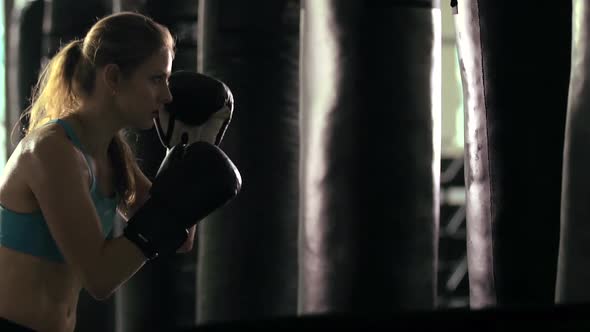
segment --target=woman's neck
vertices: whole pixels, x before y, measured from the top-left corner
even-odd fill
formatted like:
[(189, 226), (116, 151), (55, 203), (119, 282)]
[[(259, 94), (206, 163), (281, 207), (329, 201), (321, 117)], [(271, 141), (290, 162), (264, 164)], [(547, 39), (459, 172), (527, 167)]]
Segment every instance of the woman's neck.
[(99, 114), (99, 112), (88, 109), (75, 112), (63, 118), (70, 122), (76, 134), (80, 140), (81, 144), (88, 154), (94, 158), (99, 159), (106, 157), (108, 153), (108, 147), (113, 138), (121, 128), (113, 120), (108, 114)]

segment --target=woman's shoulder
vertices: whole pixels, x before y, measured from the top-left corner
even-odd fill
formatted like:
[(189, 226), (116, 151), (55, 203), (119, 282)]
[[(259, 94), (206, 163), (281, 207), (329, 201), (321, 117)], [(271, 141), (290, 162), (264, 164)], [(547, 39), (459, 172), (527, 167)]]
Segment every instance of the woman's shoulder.
[(55, 123), (49, 123), (32, 131), (22, 139), (15, 151), (18, 155), (18, 162), (32, 175), (38, 172), (40, 167), (44, 167), (50, 165), (62, 165), (63, 167), (74, 166), (71, 162), (69, 166), (63, 163), (67, 161), (72, 161), (79, 166), (80, 162), (84, 162), (79, 155), (79, 153), (75, 148), (69, 139), (64, 129), (59, 125)]
[[(35, 210), (36, 205), (35, 200), (30, 190), (31, 185), (35, 180), (35, 174), (40, 173), (38, 168), (39, 162), (32, 161), (44, 159), (44, 163), (59, 163), (60, 157), (59, 141), (67, 139), (53, 123), (33, 131), (20, 140), (6, 163), (0, 179), (0, 199), (3, 203), (20, 211), (26, 211)], [(44, 158), (39, 158), (40, 155), (44, 155)], [(46, 156), (53, 156), (49, 158)]]
[(49, 183), (51, 188), (61, 180), (71, 178), (82, 179), (87, 186), (89, 172), (82, 154), (77, 150), (68, 137), (64, 129), (58, 124), (51, 123), (36, 129), (23, 138), (21, 142), (20, 161), (29, 187), (33, 192), (43, 190)]
[(66, 143), (68, 139), (62, 127), (55, 123), (50, 123), (30, 131), (19, 143), (21, 153), (26, 154), (33, 154), (41, 152), (45, 149), (51, 149), (51, 147)]

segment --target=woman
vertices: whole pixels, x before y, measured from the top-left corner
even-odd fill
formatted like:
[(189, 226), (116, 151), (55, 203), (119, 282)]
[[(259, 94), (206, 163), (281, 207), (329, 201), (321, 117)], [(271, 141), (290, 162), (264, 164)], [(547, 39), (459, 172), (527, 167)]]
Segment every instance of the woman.
[[(109, 238), (115, 211), (127, 221), (146, 199), (151, 183), (140, 170), (129, 147), (123, 140), (121, 130), (125, 128), (150, 129), (156, 112), (172, 99), (167, 83), (174, 54), (174, 40), (167, 28), (142, 15), (134, 13), (117, 13), (99, 20), (89, 31), (83, 40), (73, 41), (63, 47), (46, 66), (40, 77), (31, 105), (28, 130), (10, 157), (0, 180), (0, 314), (0, 330), (4, 330), (3, 325), (39, 331), (73, 331), (76, 323), (76, 309), (79, 293), (83, 287), (96, 299), (106, 299), (145, 264), (146, 256), (126, 237)], [(195, 229), (192, 225), (188, 239), (177, 252), (186, 252), (192, 249)]]

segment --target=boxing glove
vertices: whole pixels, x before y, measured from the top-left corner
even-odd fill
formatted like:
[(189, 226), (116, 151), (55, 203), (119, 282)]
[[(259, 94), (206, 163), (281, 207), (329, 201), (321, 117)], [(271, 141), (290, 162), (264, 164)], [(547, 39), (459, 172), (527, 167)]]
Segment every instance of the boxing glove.
[(240, 191), (242, 182), (240, 174), (236, 167), (226, 154), (215, 145), (205, 142), (198, 142), (188, 145), (180, 144), (175, 146), (170, 150), (150, 188), (149, 197), (142, 207), (129, 219), (123, 235), (137, 246), (149, 260), (160, 256), (173, 254), (186, 241), (188, 234), (187, 230), (211, 213), (231, 201)]
[(202, 141), (216, 145), (220, 144), (232, 117), (234, 104), (233, 96), (230, 90), (223, 82), (203, 74), (189, 71), (176, 71), (169, 77), (169, 87), (173, 100), (162, 109), (154, 120), (155, 127), (159, 138), (164, 147), (168, 149), (180, 143), (190, 143)]

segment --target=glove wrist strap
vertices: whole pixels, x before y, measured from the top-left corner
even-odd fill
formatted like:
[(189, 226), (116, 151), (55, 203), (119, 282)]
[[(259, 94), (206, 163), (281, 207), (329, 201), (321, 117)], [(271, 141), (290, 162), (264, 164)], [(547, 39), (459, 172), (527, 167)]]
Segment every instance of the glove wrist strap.
[(148, 239), (140, 233), (135, 231), (131, 231), (129, 226), (124, 229), (124, 236), (129, 240), (136, 245), (148, 260), (152, 260), (158, 257), (159, 255), (158, 251), (153, 247)]

